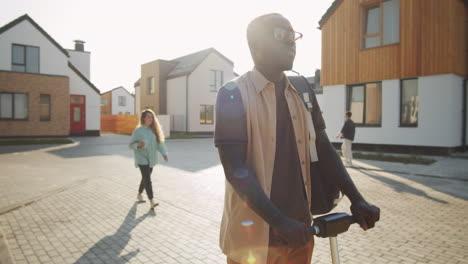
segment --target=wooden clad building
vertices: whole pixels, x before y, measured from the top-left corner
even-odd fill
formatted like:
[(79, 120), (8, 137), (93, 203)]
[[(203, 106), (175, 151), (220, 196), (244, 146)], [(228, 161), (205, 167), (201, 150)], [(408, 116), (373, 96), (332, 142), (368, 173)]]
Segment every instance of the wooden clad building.
[(340, 130), (343, 120), (343, 113), (349, 110), (353, 111), (353, 119), (358, 125), (356, 141), (361, 147), (387, 149), (414, 149), (447, 152), (467, 145), (467, 117), (466, 113), (468, 64), (468, 1), (460, 0), (335, 0), (319, 22), (322, 33), (322, 61), (321, 84), (323, 88), (323, 110), (326, 117), (329, 134), (334, 135)]

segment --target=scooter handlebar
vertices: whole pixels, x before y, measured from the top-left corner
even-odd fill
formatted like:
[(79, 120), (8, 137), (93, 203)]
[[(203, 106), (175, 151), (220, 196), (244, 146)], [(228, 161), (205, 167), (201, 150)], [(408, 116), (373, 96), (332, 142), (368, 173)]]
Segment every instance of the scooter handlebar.
[(309, 232), (313, 235), (320, 237), (335, 237), (339, 234), (346, 232), (351, 224), (356, 223), (353, 217), (345, 213), (333, 213), (331, 214), (325, 215), (314, 219), (313, 225), (309, 228)]

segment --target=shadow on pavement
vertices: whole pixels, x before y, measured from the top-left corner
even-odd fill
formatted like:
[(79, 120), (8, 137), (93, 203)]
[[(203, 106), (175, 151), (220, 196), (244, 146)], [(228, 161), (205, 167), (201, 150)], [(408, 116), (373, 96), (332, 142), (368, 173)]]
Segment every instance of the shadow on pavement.
[(427, 194), (426, 192), (410, 186), (404, 183), (382, 176), (370, 173), (364, 170), (358, 170), (362, 173), (368, 176), (381, 182), (390, 187), (392, 187), (395, 192), (402, 193), (409, 193), (414, 195), (423, 197), (439, 203), (446, 204), (448, 204), (448, 202), (440, 199), (438, 199)]
[(106, 262), (123, 264), (128, 262), (141, 251), (138, 249), (130, 252), (122, 256), (119, 256), (131, 239), (131, 231), (148, 216), (156, 216), (154, 210), (150, 210), (145, 214), (135, 219), (137, 206), (138, 202), (136, 201), (128, 213), (123, 223), (113, 235), (107, 236), (102, 239), (95, 244), (76, 261), (75, 264), (95, 263), (102, 260)]
[(186, 140), (168, 140), (166, 143), (169, 153), (169, 163), (161, 162), (162, 165), (175, 168), (186, 171), (192, 172), (196, 172), (219, 165), (220, 162), (217, 149), (214, 146), (213, 139), (190, 139)]
[(77, 158), (92, 157), (107, 156), (118, 155), (126, 157), (133, 157), (133, 153), (130, 150), (126, 144), (118, 143), (105, 145), (101, 144), (83, 144), (80, 142), (81, 144), (72, 147), (66, 148), (57, 149), (48, 151), (48, 153), (53, 154), (62, 158), (70, 159)]
[[(159, 154), (159, 162), (165, 166), (191, 172), (195, 172), (216, 166), (220, 164), (219, 157), (212, 139), (188, 139), (184, 140), (167, 140), (166, 144), (169, 154), (169, 163), (164, 162), (162, 158)], [(79, 145), (71, 147), (51, 150), (48, 153), (67, 159), (91, 157), (103, 157), (117, 155), (133, 160), (133, 151), (127, 146), (130, 140), (129, 136), (123, 135), (105, 134), (100, 137), (75, 138), (74, 140), (79, 142)]]

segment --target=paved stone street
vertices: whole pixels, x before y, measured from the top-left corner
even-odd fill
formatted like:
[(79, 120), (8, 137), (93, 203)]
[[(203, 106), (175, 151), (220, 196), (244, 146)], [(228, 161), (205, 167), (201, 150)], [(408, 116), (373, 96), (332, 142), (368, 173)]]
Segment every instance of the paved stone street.
[[(76, 144), (53, 146), (0, 147), (0, 227), (13, 260), (19, 263), (225, 263), (225, 258), (218, 248), (218, 236), (224, 196), (224, 174), (211, 139), (168, 140), (169, 162), (157, 166), (153, 174), (153, 184), (156, 199), (161, 203), (154, 211), (150, 211), (148, 202), (137, 204), (135, 200), (140, 173), (133, 165), (132, 152), (127, 148), (128, 136), (106, 134), (97, 138), (75, 138)], [(339, 236), (340, 256), (342, 263), (468, 263), (468, 183), (468, 161), (462, 158), (440, 158), (433, 166), (413, 166), (384, 162), (355, 161), (356, 168), (348, 169), (365, 198), (381, 208), (381, 220), (375, 229), (365, 232), (353, 225), (348, 232)], [(331, 263), (327, 239), (316, 238), (313, 263)], [(345, 198), (335, 211), (349, 212), (349, 203)]]

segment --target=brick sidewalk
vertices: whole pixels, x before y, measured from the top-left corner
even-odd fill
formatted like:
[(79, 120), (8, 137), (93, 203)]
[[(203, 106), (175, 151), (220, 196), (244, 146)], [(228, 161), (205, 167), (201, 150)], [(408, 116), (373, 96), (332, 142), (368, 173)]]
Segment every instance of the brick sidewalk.
[[(148, 210), (148, 202), (137, 205), (134, 201), (139, 178), (139, 171), (132, 167), (132, 161), (125, 144), (101, 145), (101, 153), (116, 151), (102, 156), (94, 152), (92, 159), (83, 155), (71, 156), (40, 152), (29, 153), (29, 158), (49, 156), (52, 160), (62, 158), (63, 166), (74, 166), (82, 163), (91, 170), (96, 169), (100, 172), (70, 187), (0, 216), (0, 229), (4, 232), (12, 255), (16, 263), (219, 263), (225, 263), (225, 258), (218, 248), (218, 236), (224, 196), (224, 179), (222, 168), (217, 161), (217, 155), (210, 139), (167, 141), (171, 161), (166, 165), (159, 165), (153, 174), (153, 182), (156, 198), (162, 203), (156, 209), (154, 214)], [(341, 263), (468, 263), (468, 238), (465, 233), (468, 222), (467, 200), (438, 187), (442, 185), (466, 193), (468, 187), (458, 181), (430, 178), (424, 178), (416, 181), (406, 175), (377, 171), (350, 169), (351, 176), (365, 197), (371, 202), (381, 207), (382, 218), (375, 229), (365, 232), (353, 225), (348, 232), (339, 236)], [(327, 239), (317, 239), (312, 263), (331, 263)], [(349, 203), (345, 198), (336, 210), (349, 212)], [(9, 155), (0, 155), (0, 165), (7, 159)], [(105, 164), (106, 169), (96, 168), (97, 164)]]

